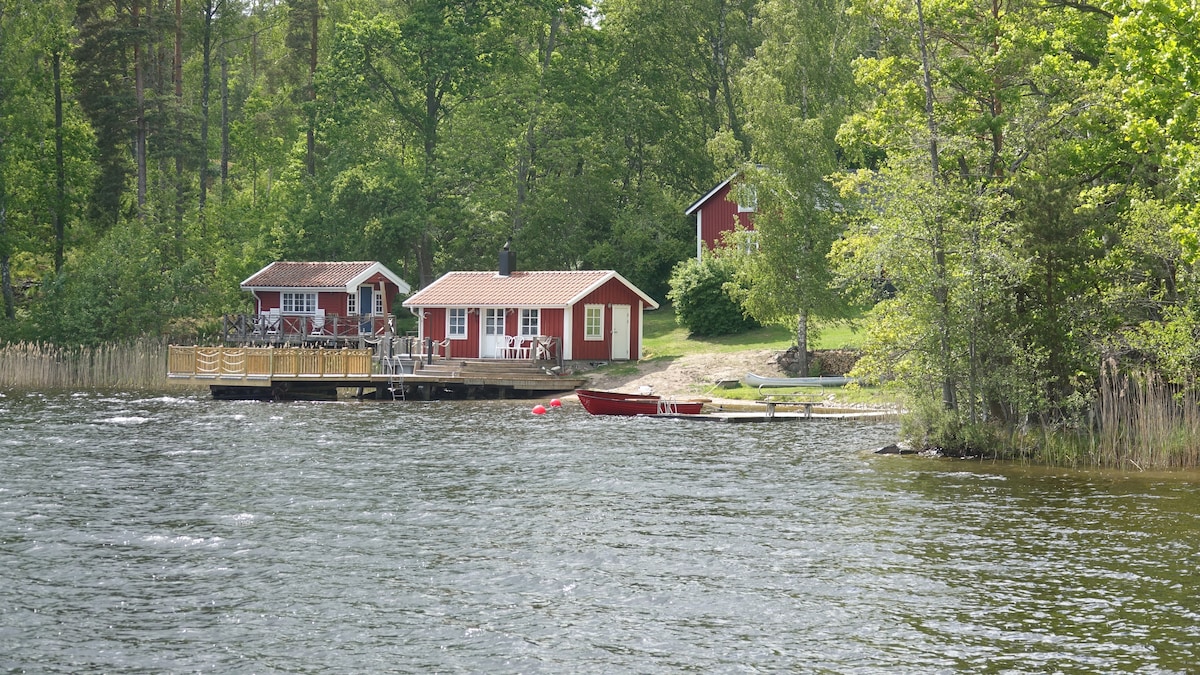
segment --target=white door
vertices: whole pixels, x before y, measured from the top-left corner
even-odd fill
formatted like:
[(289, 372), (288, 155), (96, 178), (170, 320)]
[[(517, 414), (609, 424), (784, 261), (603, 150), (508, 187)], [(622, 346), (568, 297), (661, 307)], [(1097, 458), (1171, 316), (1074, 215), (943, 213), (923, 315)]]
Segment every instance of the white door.
[(505, 309), (484, 309), (483, 333), (480, 348), (480, 358), (497, 358), (501, 357), (506, 346), (505, 325)]
[(628, 360), (630, 356), (631, 310), (631, 305), (612, 305), (611, 360)]

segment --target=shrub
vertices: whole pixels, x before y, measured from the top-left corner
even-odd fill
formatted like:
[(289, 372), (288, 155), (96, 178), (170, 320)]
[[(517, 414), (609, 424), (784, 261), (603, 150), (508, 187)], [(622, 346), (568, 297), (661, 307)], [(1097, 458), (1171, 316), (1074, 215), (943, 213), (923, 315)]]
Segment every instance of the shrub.
[(714, 256), (707, 256), (703, 260), (689, 259), (676, 264), (671, 276), (668, 297), (674, 305), (677, 322), (686, 328), (692, 335), (703, 336), (725, 335), (742, 332), (759, 327), (759, 323), (747, 315), (739, 304), (728, 292), (734, 281), (734, 271), (733, 266)]

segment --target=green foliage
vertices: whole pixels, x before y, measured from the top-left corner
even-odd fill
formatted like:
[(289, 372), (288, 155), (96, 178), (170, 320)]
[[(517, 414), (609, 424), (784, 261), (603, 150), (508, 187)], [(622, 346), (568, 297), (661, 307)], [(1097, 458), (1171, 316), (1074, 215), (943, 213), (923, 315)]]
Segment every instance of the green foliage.
[(671, 277), (668, 296), (675, 308), (677, 321), (693, 335), (702, 336), (711, 336), (737, 333), (758, 327), (758, 322), (745, 314), (728, 290), (733, 283), (734, 271), (731, 265), (714, 256), (707, 256), (702, 260), (689, 259), (676, 265)]
[(169, 335), (176, 320), (194, 316), (205, 296), (204, 272), (197, 259), (179, 266), (172, 265), (170, 243), (148, 234), (136, 224), (125, 224), (112, 229), (88, 254), (70, 262), (62, 275), (50, 279), (31, 313), (41, 339), (63, 345), (95, 345), (107, 342), (131, 340), (143, 336)]

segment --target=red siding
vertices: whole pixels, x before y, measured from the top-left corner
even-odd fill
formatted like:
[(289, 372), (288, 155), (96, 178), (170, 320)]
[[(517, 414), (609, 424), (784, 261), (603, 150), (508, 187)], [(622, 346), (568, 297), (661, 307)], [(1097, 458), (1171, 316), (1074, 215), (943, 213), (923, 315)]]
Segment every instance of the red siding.
[(565, 313), (563, 309), (555, 308), (542, 308), (540, 315), (540, 331), (542, 335), (564, 337), (564, 319)]
[(319, 292), (317, 302), (318, 308), (323, 309), (327, 316), (333, 315), (342, 316), (346, 316), (346, 302), (347, 294), (343, 292), (334, 293), (330, 292)]
[(424, 326), (422, 332), (422, 336), (437, 341), (445, 340), (446, 334), (446, 309), (438, 307), (436, 308), (432, 307), (423, 309), (423, 318)]
[[(467, 317), (467, 334), (465, 339), (453, 339), (449, 340), (446, 353), (446, 357), (461, 358), (479, 358), (479, 350), (480, 316), (478, 310), (469, 310)], [(447, 335), (447, 309), (440, 307), (428, 307), (423, 309), (424, 317), (421, 332), (422, 336), (439, 342), (445, 340)]]
[(705, 245), (706, 249), (711, 250), (722, 241), (722, 235), (726, 232), (733, 231), (739, 223), (746, 229), (753, 230), (751, 213), (747, 212), (738, 213), (737, 202), (731, 197), (732, 182), (720, 190), (701, 206), (698, 213), (700, 220), (700, 236)]
[[(611, 305), (616, 304), (629, 305), (631, 317), (629, 354), (632, 361), (638, 358), (638, 344), (641, 297), (613, 278), (588, 295), (574, 306), (572, 339), (573, 345), (572, 358), (576, 360), (608, 360), (612, 354), (611, 344), (612, 314)], [(604, 339), (600, 341), (589, 341), (584, 339), (585, 323), (585, 305), (604, 304)]]
[(281, 296), (280, 292), (274, 291), (257, 291), (258, 303), (258, 312), (266, 312), (271, 309), (275, 309), (281, 307)]

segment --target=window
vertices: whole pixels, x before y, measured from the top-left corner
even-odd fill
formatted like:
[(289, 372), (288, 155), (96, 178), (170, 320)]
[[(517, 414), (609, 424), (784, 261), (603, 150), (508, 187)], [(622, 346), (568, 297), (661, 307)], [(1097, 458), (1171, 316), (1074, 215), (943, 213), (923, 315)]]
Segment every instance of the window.
[(385, 314), (384, 307), (384, 296), (382, 292), (378, 290), (373, 290), (373, 296), (374, 314), (377, 316), (381, 316)]
[(315, 314), (317, 306), (317, 293), (310, 293), (283, 292), (281, 295), (281, 307), (282, 313), (289, 314)]
[(585, 305), (584, 324), (584, 339), (594, 341), (603, 340), (604, 320), (604, 305)]
[(464, 308), (450, 308), (447, 315), (448, 319), (448, 327), (447, 334), (449, 338), (456, 339), (465, 339), (467, 335), (467, 310)]
[(347, 298), (346, 310), (348, 315), (354, 315), (358, 313), (357, 306), (357, 293), (350, 293)]
[(740, 213), (755, 212), (757, 209), (757, 191), (756, 187), (749, 185), (740, 185), (737, 191), (738, 197), (737, 211)]
[(540, 309), (521, 309), (521, 335), (528, 337), (535, 336), (540, 334)]

